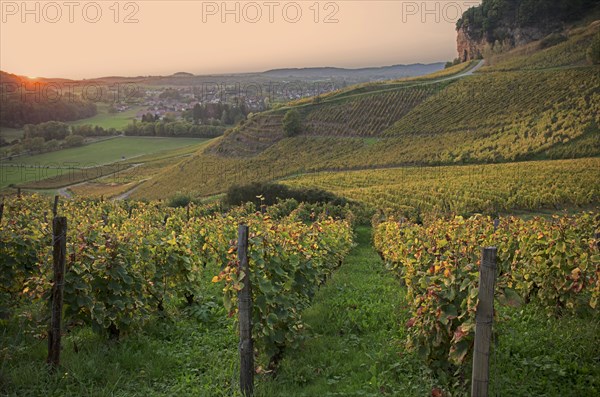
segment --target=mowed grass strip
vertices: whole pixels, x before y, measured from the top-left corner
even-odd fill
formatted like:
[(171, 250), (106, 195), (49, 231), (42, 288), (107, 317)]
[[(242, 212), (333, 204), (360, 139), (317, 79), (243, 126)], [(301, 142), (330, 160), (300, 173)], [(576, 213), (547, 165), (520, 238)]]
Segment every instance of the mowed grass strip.
[(92, 117), (70, 122), (67, 124), (74, 125), (88, 125), (99, 126), (107, 129), (109, 128), (122, 129), (132, 122), (135, 119), (138, 112), (144, 108), (142, 107), (135, 107), (126, 111), (112, 114), (108, 112), (108, 107), (104, 106), (99, 106), (98, 114)]
[(33, 183), (37, 183), (48, 178), (53, 179), (57, 178), (69, 172), (69, 170), (65, 168), (30, 168), (6, 166), (1, 165), (0, 168), (0, 189), (7, 188), (5, 187)]
[(385, 267), (371, 245), (371, 228), (359, 227), (357, 231), (357, 244), (342, 266), (316, 295), (313, 305), (303, 314), (308, 326), (307, 338), (295, 349), (287, 349), (275, 379), (269, 374), (259, 377), (256, 395), (261, 397), (298, 396), (428, 396), (432, 389), (433, 383), (430, 372), (419, 358), (404, 349), (405, 331), (404, 324), (408, 317), (401, 304), (406, 291)]
[[(39, 173), (40, 177), (26, 181), (16, 186), (27, 189), (53, 189), (60, 188), (92, 180), (106, 176), (111, 175), (117, 178), (132, 167), (128, 165), (115, 164), (107, 165), (89, 168), (77, 168), (53, 170), (54, 169), (10, 167), (5, 167), (9, 171), (17, 170), (26, 174), (33, 171)], [(53, 173), (53, 171), (58, 171), (53, 176), (43, 177)]]
[(90, 198), (98, 198), (102, 197), (106, 198), (110, 198), (117, 196), (135, 188), (140, 183), (136, 182), (122, 183), (121, 184), (115, 183), (102, 183), (91, 182), (73, 186), (68, 189), (68, 190), (77, 196), (80, 196)]

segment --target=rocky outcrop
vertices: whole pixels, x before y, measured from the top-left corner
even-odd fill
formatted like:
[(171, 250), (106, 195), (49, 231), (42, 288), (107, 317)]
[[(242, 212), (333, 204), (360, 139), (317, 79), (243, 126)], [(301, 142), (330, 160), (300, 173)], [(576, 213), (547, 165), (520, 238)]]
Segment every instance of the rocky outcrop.
[(482, 38), (478, 40), (471, 38), (468, 32), (465, 28), (458, 28), (457, 42), (458, 58), (463, 62), (471, 60), (480, 58), (483, 56), (485, 45), (487, 44), (486, 40)]
[(460, 60), (465, 61), (477, 58), (483, 54), (486, 47), (491, 47), (494, 53), (503, 52), (512, 48), (525, 45), (531, 42), (543, 39), (549, 35), (556, 33), (561, 34), (568, 25), (581, 19), (587, 15), (600, 11), (600, 0), (526, 0), (482, 0), (480, 5), (468, 8), (457, 22), (457, 48)]
[(527, 27), (517, 28), (511, 31), (510, 37), (512, 38), (511, 44), (514, 46), (521, 46), (533, 41), (539, 40), (545, 37), (549, 34), (553, 32), (560, 31), (558, 32), (565, 30), (562, 26), (560, 27), (556, 27), (553, 29), (547, 29), (543, 30), (539, 28), (533, 27)]
[[(457, 30), (457, 42), (458, 58), (463, 62), (483, 57), (485, 47), (489, 45), (495, 44), (487, 41), (485, 37), (478, 39), (473, 38), (467, 29), (463, 27)], [(513, 28), (504, 27), (502, 30), (502, 36), (505, 38), (502, 44), (506, 47), (511, 48), (518, 46), (524, 45), (530, 42), (541, 39), (547, 36), (551, 31), (550, 29), (544, 30), (535, 27)]]

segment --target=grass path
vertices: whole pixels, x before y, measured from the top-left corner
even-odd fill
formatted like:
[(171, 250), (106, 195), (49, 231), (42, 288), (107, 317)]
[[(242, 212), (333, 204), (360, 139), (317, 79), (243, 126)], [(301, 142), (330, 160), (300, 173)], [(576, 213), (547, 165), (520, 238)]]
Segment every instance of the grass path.
[(386, 269), (371, 245), (371, 228), (357, 228), (357, 244), (344, 264), (318, 293), (312, 306), (303, 314), (309, 328), (309, 336), (295, 349), (287, 349), (277, 376), (273, 379), (260, 379), (257, 386), (257, 396), (413, 396), (427, 396), (431, 390), (432, 381), (429, 373), (418, 358), (404, 350), (403, 346), (406, 312), (402, 309), (405, 291)]
[[(371, 228), (359, 227), (357, 231), (357, 244), (342, 266), (316, 295), (312, 306), (303, 313), (309, 330), (305, 340), (296, 349), (287, 349), (276, 377), (262, 376), (257, 380), (256, 397), (398, 396), (430, 397), (434, 387), (452, 391), (452, 396), (466, 396), (469, 392), (436, 379), (420, 358), (405, 349), (406, 331), (404, 325), (408, 319), (405, 290), (385, 267), (371, 244)], [(560, 318), (549, 317), (534, 304), (518, 308), (498, 307), (497, 344), (491, 363), (490, 395), (572, 397), (597, 395), (600, 389), (599, 340), (600, 319), (597, 313), (585, 311), (576, 316), (566, 315)]]

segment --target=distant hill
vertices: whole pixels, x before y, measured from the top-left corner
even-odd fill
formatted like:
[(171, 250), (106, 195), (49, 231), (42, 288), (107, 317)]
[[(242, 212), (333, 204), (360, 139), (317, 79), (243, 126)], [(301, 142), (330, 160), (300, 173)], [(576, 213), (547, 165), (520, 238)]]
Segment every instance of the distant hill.
[(294, 68), (274, 69), (263, 72), (262, 75), (283, 78), (308, 78), (312, 79), (319, 78), (341, 78), (354, 79), (387, 80), (405, 77), (420, 76), (436, 72), (444, 68), (444, 63), (433, 63), (431, 64), (422, 64), (400, 65), (351, 69), (330, 67)]
[[(171, 85), (177, 86), (196, 85), (207, 83), (255, 84), (260, 83), (268, 84), (274, 81), (287, 81), (291, 80), (309, 82), (324, 80), (337, 82), (346, 81), (350, 84), (396, 79), (407, 77), (416, 77), (436, 72), (444, 68), (444, 63), (398, 65), (390, 66), (349, 69), (330, 67), (324, 67), (289, 69), (275, 69), (263, 72), (249, 73), (238, 73), (222, 75), (196, 75), (186, 72), (179, 72), (166, 76), (108, 76), (79, 80), (73, 80), (61, 78), (53, 78), (37, 77), (34, 82), (59, 84), (70, 83), (92, 83), (104, 85), (132, 83), (151, 86), (156, 85), (164, 86)], [(16, 82), (29, 84), (33, 81), (25, 76), (20, 76), (0, 71), (0, 82)]]
[(0, 83), (3, 84), (20, 84), (23, 78), (17, 75), (1, 71), (0, 72)]
[[(56, 90), (60, 85), (71, 80), (59, 79), (30, 78), (0, 71), (0, 93), (2, 97), (0, 107), (0, 126), (5, 127), (19, 128), (26, 124), (35, 124), (48, 121), (73, 121), (94, 116), (97, 112), (96, 104), (90, 101), (83, 100), (79, 95), (66, 91)], [(55, 100), (61, 97), (65, 100)]]

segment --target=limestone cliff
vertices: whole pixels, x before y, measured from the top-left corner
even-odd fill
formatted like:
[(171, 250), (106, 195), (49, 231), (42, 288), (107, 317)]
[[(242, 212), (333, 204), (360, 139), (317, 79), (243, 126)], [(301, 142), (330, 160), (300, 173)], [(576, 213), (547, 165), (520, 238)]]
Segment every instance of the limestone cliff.
[[(464, 26), (457, 29), (457, 45), (458, 57), (463, 62), (483, 57), (485, 46), (495, 44), (489, 41), (484, 37), (479, 38), (474, 38)], [(550, 31), (534, 27), (504, 27), (502, 34), (504, 38), (503, 43), (511, 47), (521, 46), (530, 42), (544, 38)]]
[(499, 50), (523, 45), (535, 40), (539, 40), (552, 33), (562, 32), (568, 24), (580, 20), (594, 12), (600, 12), (600, 0), (488, 0), (482, 0), (481, 4), (467, 9), (457, 22), (457, 42), (458, 58), (462, 61), (472, 60), (482, 56), (486, 45), (500, 46)]
[(468, 32), (465, 28), (459, 28), (457, 31), (457, 42), (458, 58), (463, 62), (483, 57), (484, 48), (487, 43), (486, 40), (482, 38), (478, 40), (471, 38)]

